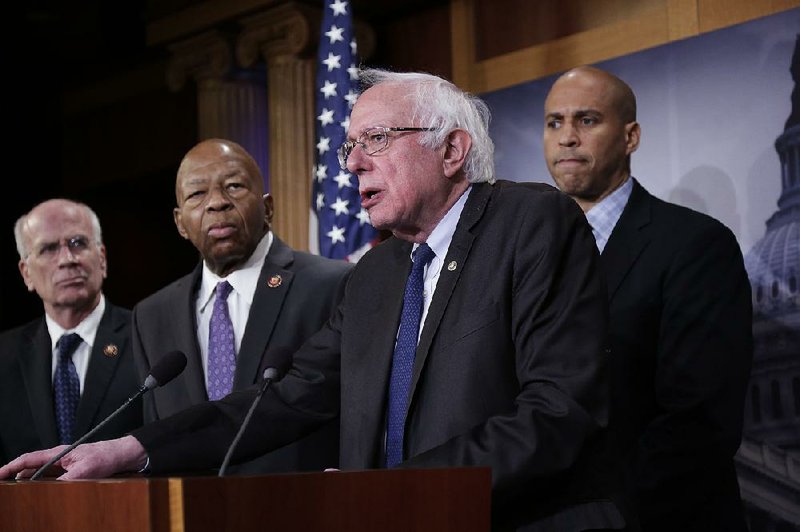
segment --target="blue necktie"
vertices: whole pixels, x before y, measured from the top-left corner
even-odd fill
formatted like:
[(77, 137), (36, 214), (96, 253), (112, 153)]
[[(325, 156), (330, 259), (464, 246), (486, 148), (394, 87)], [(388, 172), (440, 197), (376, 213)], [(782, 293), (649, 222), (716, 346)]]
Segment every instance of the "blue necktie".
[(74, 440), (73, 433), (78, 406), (80, 399), (80, 383), (75, 366), (72, 360), (72, 355), (82, 341), (81, 337), (76, 333), (64, 334), (57, 342), (58, 361), (54, 378), (54, 390), (55, 408), (60, 444), (71, 444)]
[(207, 384), (208, 396), (210, 400), (217, 400), (229, 394), (232, 389), (236, 363), (234, 334), (227, 303), (227, 299), (233, 287), (226, 281), (222, 281), (215, 287), (216, 295), (209, 327), (208, 361), (207, 374)]
[(412, 268), (406, 283), (400, 325), (392, 363), (389, 393), (387, 421), (386, 467), (392, 467), (403, 461), (403, 450), (404, 430), (413, 365), (419, 336), (419, 330), (423, 307), (423, 275), (425, 266), (431, 261), (435, 254), (427, 244), (422, 244), (415, 250)]

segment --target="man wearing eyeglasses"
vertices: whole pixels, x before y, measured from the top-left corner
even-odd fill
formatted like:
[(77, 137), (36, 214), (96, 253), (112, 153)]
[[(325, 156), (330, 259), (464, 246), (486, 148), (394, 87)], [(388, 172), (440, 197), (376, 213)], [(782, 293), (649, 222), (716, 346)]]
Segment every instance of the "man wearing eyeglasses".
[[(608, 391), (604, 374), (605, 296), (591, 230), (572, 199), (549, 186), (496, 181), (486, 105), (443, 79), (425, 74), (401, 74), (370, 70), (360, 74), (366, 88), (353, 108), (347, 142), (340, 151), (341, 162), (358, 178), (362, 203), (375, 227), (395, 235), (366, 254), (353, 269), (341, 304), (328, 323), (294, 355), (292, 370), (265, 395), (239, 445), (234, 461), (282, 444), (340, 414), (340, 468), (345, 469), (416, 467), (488, 466), (492, 471), (494, 525), (500, 529), (563, 531), (620, 529), (626, 525), (614, 501), (604, 444)], [(230, 441), (254, 394), (242, 393), (195, 407), (115, 441), (80, 447), (59, 463), (69, 471), (63, 478), (95, 477), (140, 468), (149, 459), (153, 472), (208, 467), (223, 461), (224, 441)], [(0, 478), (45, 462), (51, 451), (23, 457), (0, 470)]]
[[(115, 410), (138, 389), (139, 384), (133, 361), (130, 340), (130, 311), (110, 304), (102, 294), (102, 285), (107, 273), (106, 253), (97, 216), (87, 205), (63, 199), (52, 199), (39, 204), (15, 223), (14, 232), (20, 258), (19, 268), (27, 288), (42, 300), (45, 316), (25, 325), (0, 334), (0, 459), (7, 460), (26, 452), (74, 441)], [(139, 400), (98, 432), (95, 439), (118, 437), (142, 425), (142, 406)]]

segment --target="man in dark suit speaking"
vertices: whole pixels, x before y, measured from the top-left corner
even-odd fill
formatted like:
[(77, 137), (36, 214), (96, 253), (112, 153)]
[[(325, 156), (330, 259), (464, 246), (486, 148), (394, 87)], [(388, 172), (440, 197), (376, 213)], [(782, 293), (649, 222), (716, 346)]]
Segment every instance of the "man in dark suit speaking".
[[(329, 322), (295, 354), (291, 371), (265, 395), (234, 457), (239, 460), (281, 444), (340, 414), (340, 468), (487, 466), (492, 469), (494, 525), (503, 529), (579, 531), (622, 528), (625, 523), (611, 496), (604, 441), (609, 396), (605, 372), (606, 299), (591, 231), (572, 199), (549, 186), (494, 181), (493, 145), (487, 133), (488, 111), (485, 104), (438, 77), (425, 74), (400, 74), (374, 70), (362, 72), (363, 92), (353, 108), (347, 141), (340, 150), (340, 163), (358, 177), (362, 204), (376, 228), (390, 230), (394, 236), (368, 252), (353, 269), (342, 303)], [(115, 441), (81, 447), (60, 461), (65, 479), (104, 476), (120, 471), (141, 469), (148, 461), (153, 473), (218, 465), (255, 393), (251, 390), (197, 406)], [(2, 478), (45, 462), (51, 451), (26, 456), (0, 469)]]
[[(75, 441), (114, 411), (140, 388), (131, 348), (131, 314), (129, 310), (112, 305), (101, 292), (107, 272), (106, 253), (98, 217), (87, 205), (63, 199), (52, 199), (39, 204), (17, 221), (14, 230), (17, 247), (20, 256), (19, 267), (23, 280), (30, 291), (36, 293), (43, 303), (45, 315), (25, 325), (0, 334), (0, 460), (6, 461), (21, 453)], [(138, 400), (96, 434), (95, 440), (118, 437), (142, 425), (142, 403)]]
[(544, 150), (550, 172), (560, 188), (574, 198), (591, 224), (609, 289), (612, 405), (610, 424), (623, 453), (628, 480), (644, 531), (746, 531), (733, 458), (741, 439), (743, 406), (752, 355), (750, 288), (739, 247), (732, 232), (711, 217), (654, 198), (630, 174), (630, 155), (638, 147), (640, 136), (634, 93), (623, 81), (608, 73), (588, 66), (569, 71), (555, 82), (545, 102)]

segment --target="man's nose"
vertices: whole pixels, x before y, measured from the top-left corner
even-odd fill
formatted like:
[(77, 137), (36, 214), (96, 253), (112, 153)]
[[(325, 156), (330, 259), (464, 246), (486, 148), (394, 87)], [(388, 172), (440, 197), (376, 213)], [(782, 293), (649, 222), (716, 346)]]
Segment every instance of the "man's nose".
[(358, 143), (356, 143), (347, 158), (346, 167), (347, 171), (353, 174), (356, 174), (358, 170), (363, 168), (366, 162), (367, 156), (362, 145)]
[(559, 132), (559, 145), (566, 147), (573, 147), (579, 145), (580, 141), (575, 129), (572, 125), (568, 124), (564, 124)]
[(76, 262), (76, 257), (69, 245), (69, 242), (62, 242), (58, 250), (58, 263), (69, 263)]
[(231, 201), (224, 189), (224, 187), (210, 187), (207, 206), (208, 210), (223, 210), (231, 206)]

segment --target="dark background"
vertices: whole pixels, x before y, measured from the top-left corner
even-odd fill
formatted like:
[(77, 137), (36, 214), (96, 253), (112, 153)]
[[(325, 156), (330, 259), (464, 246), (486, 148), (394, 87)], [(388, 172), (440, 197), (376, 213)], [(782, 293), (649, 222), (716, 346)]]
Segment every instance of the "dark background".
[[(183, 0), (159, 0), (69, 1), (41, 0), (10, 7), (3, 44), (6, 79), (6, 199), (0, 223), (0, 330), (23, 324), (44, 312), (38, 296), (27, 292), (21, 280), (13, 234), (13, 223), (36, 203), (54, 197), (65, 197), (85, 202), (97, 212), (103, 228), (110, 272), (103, 291), (111, 302), (128, 307), (190, 270), (199, 258), (193, 247), (177, 235), (172, 218), (175, 172), (183, 154), (197, 141), (196, 85), (189, 83), (176, 94), (166, 88), (165, 69), (169, 54), (165, 44), (147, 45), (146, 24), (202, 2)], [(449, 2), (396, 0), (376, 2), (357, 0), (352, 5), (358, 19), (367, 22), (376, 32), (376, 48), (368, 64), (399, 69), (419, 69), (450, 76)], [(322, 0), (307, 0), (307, 4), (320, 8)]]

